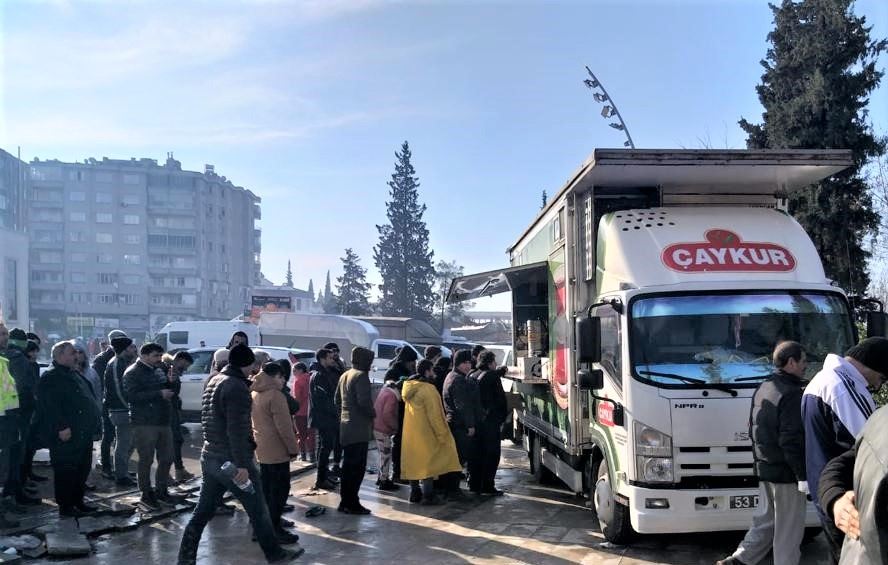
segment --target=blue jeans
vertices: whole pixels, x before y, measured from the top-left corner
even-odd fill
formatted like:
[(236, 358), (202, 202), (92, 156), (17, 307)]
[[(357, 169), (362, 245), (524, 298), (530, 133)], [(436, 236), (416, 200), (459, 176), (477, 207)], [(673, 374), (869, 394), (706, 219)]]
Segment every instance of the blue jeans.
[(209, 520), (214, 516), (216, 508), (221, 504), (226, 491), (230, 491), (243, 506), (248, 515), (259, 544), (267, 560), (270, 561), (281, 556), (283, 551), (277, 540), (266, 503), (262, 491), (260, 474), (255, 463), (251, 463), (248, 469), (250, 478), (255, 492), (249, 493), (236, 487), (232, 480), (221, 474), (221, 468), (225, 461), (203, 456), (201, 462), (203, 483), (200, 491), (199, 500), (190, 520), (185, 528), (179, 551), (178, 564), (195, 564), (197, 551), (202, 533)]

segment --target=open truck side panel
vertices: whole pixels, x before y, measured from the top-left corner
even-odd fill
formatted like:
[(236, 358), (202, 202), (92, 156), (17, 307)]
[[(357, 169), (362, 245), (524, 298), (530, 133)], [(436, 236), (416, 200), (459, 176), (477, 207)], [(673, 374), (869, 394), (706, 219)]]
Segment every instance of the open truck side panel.
[[(748, 433), (749, 402), (756, 386), (771, 371), (768, 354), (779, 339), (800, 339), (808, 348), (814, 366), (829, 352), (842, 352), (854, 339), (849, 305), (843, 293), (828, 281), (810, 237), (783, 210), (788, 195), (852, 164), (848, 151), (644, 150), (596, 150), (510, 248), (510, 268), (462, 277), (452, 282), (448, 300), (464, 300), (506, 291), (512, 291), (513, 344), (517, 365), (510, 373), (522, 401), (516, 417), (536, 476), (554, 474), (576, 492), (588, 495), (607, 539), (623, 543), (634, 532), (659, 533), (745, 529), (761, 504)], [(595, 355), (580, 361), (574, 321), (592, 317), (596, 330)]]

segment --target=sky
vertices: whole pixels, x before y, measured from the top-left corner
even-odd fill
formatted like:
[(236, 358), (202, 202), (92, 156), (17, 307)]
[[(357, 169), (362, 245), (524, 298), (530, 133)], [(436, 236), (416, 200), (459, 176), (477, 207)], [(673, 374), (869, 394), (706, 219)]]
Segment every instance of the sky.
[[(162, 161), (172, 151), (185, 169), (202, 171), (205, 163), (262, 198), (262, 262), (264, 275), (279, 285), (291, 260), (296, 287), (322, 289), (327, 271), (338, 277), (345, 248), (353, 248), (367, 269), (370, 283), (380, 282), (371, 254), (382, 222), (397, 150), (405, 140), (410, 143), (435, 260), (457, 261), (469, 273), (508, 266), (506, 251), (538, 213), (543, 189), (552, 196), (595, 147), (620, 147), (625, 139), (600, 116), (600, 107), (583, 84), (587, 64), (614, 98), (638, 148), (742, 148), (746, 139), (736, 120), (760, 121), (762, 109), (755, 94), (773, 18), (765, 0), (641, 1), (451, 1), (311, 0), (300, 2), (265, 0), (166, 1), (6, 0), (0, 8), (0, 147), (27, 160), (150, 157)], [(858, 0), (854, 11), (867, 17), (876, 37), (888, 37), (888, 1)], [(888, 86), (884, 85), (870, 99), (871, 118), (876, 132), (888, 135)], [(508, 310), (508, 303), (496, 298), (476, 302), (477, 309)]]

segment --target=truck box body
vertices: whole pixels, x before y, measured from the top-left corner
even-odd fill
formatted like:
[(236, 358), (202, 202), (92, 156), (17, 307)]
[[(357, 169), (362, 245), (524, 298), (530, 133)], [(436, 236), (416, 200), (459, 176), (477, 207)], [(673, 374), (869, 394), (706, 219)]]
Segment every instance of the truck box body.
[[(821, 261), (807, 233), (783, 210), (786, 196), (852, 164), (847, 151), (596, 150), (509, 250), (511, 267), (455, 279), (448, 300), (464, 300), (511, 290), (514, 356), (525, 369), (511, 371), (523, 404), (516, 414), (535, 472), (555, 474), (576, 492), (589, 495), (608, 540), (625, 542), (626, 532), (663, 533), (746, 529), (763, 502), (754, 472), (749, 429), (750, 398), (758, 384), (772, 372), (769, 355), (778, 341), (792, 338), (806, 346), (812, 376), (828, 353), (843, 353), (855, 340), (847, 297), (825, 277)], [(591, 315), (600, 326), (600, 356), (595, 363), (579, 362), (574, 321)], [(601, 371), (601, 387), (591, 388), (580, 382), (579, 371)], [(811, 509), (808, 521), (818, 523)]]

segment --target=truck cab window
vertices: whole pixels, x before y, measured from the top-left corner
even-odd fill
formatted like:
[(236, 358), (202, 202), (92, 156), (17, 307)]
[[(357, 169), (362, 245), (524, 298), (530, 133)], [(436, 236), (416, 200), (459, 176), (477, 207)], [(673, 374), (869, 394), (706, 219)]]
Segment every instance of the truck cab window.
[(622, 337), (620, 316), (611, 306), (603, 306), (594, 310), (593, 315), (600, 319), (601, 339), (601, 358), (600, 365), (612, 378), (615, 383), (622, 388)]

